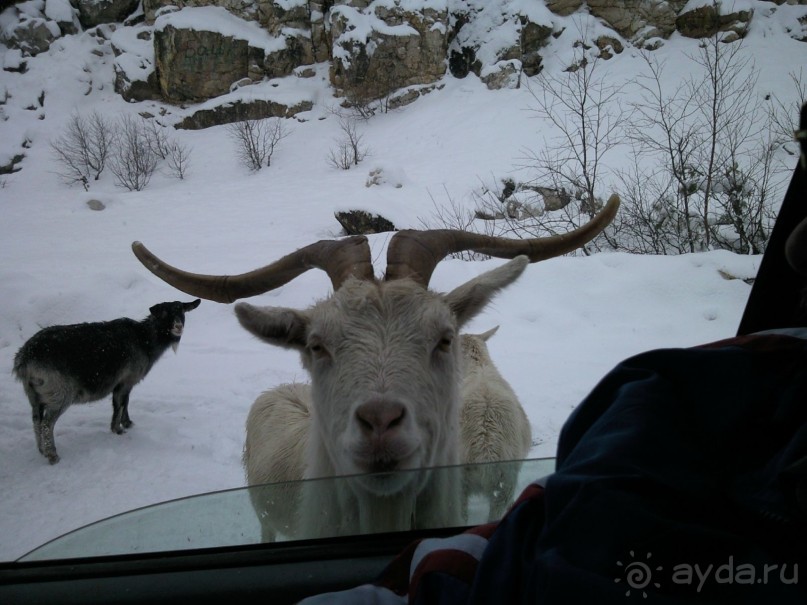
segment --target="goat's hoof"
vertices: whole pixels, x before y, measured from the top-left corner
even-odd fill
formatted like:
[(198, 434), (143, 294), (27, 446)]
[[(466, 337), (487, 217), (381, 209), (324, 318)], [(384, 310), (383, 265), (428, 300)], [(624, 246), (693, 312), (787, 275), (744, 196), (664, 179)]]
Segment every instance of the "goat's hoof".
[(47, 456), (47, 457), (50, 464), (53, 465), (57, 464), (60, 460), (60, 457), (56, 453)]
[(124, 428), (120, 427), (113, 427), (112, 430), (112, 432), (117, 433), (115, 434), (121, 435), (126, 433), (126, 430)]
[(121, 425), (126, 429), (127, 429), (134, 425), (134, 423), (130, 420), (128, 421), (122, 421)]

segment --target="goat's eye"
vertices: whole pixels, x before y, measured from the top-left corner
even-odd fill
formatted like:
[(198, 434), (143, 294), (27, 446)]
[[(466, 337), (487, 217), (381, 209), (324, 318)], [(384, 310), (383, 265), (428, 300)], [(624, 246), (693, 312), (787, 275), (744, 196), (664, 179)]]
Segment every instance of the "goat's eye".
[(437, 342), (436, 350), (443, 352), (450, 352), (453, 341), (453, 337), (450, 335), (445, 335)]
[(321, 341), (317, 340), (312, 340), (308, 345), (308, 349), (314, 358), (324, 358), (330, 356), (328, 351)]

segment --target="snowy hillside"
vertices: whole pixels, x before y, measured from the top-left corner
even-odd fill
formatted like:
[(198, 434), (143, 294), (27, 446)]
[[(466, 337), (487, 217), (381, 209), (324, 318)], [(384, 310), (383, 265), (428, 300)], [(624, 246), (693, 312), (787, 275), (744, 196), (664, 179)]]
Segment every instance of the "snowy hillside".
[[(25, 59), (26, 71), (19, 72), (20, 53), (0, 45), (0, 166), (24, 148), (20, 170), (0, 177), (0, 559), (14, 559), (45, 541), (87, 523), (140, 506), (191, 494), (245, 485), (240, 461), (247, 410), (260, 391), (282, 382), (307, 379), (295, 354), (263, 345), (240, 328), (229, 305), (206, 302), (187, 316), (186, 331), (176, 356), (168, 353), (133, 391), (130, 409), (135, 426), (122, 437), (109, 432), (110, 401), (71, 407), (55, 426), (61, 463), (51, 467), (35, 448), (29, 403), (11, 371), (15, 351), (42, 326), (119, 318), (144, 318), (152, 304), (167, 300), (191, 300), (148, 273), (134, 258), (129, 244), (138, 239), (167, 262), (191, 271), (216, 274), (238, 273), (262, 266), (307, 243), (343, 235), (333, 211), (353, 208), (378, 212), (403, 229), (435, 221), (436, 206), (454, 201), (472, 209), (480, 182), (530, 178), (519, 168), (527, 151), (539, 151), (548, 130), (534, 114), (534, 99), (526, 87), (490, 91), (472, 74), (462, 80), (446, 75), (440, 88), (399, 110), (378, 114), (358, 126), (370, 154), (352, 170), (337, 170), (327, 159), (341, 133), (324, 63), (313, 78), (290, 77), (263, 85), (275, 95), (313, 101), (313, 109), (290, 121), (269, 167), (252, 173), (238, 161), (235, 144), (224, 126), (195, 131), (173, 130), (170, 136), (190, 150), (190, 167), (183, 181), (159, 170), (143, 191), (127, 192), (106, 171), (88, 190), (64, 184), (50, 144), (75, 112), (96, 111), (105, 116), (169, 113), (178, 120), (183, 110), (154, 102), (126, 103), (113, 90), (112, 53), (87, 32), (61, 37), (47, 52)], [(534, 265), (473, 322), (468, 331), (480, 332), (501, 324), (489, 347), (498, 366), (518, 394), (530, 419), (534, 441), (531, 457), (553, 456), (560, 428), (573, 408), (614, 364), (626, 357), (651, 348), (689, 346), (734, 335), (760, 258), (712, 251), (678, 256), (632, 256), (621, 252), (559, 258)], [(807, 8), (748, 1), (757, 11), (743, 44), (759, 71), (757, 93), (796, 102), (791, 75), (807, 63), (807, 43), (792, 38)], [(313, 271), (252, 302), (303, 308), (329, 292), (327, 276)], [(698, 42), (675, 34), (654, 52), (665, 59), (671, 87), (691, 70)], [(443, 292), (503, 261), (469, 262), (448, 259), (437, 267), (431, 286)], [(611, 82), (626, 88), (646, 64), (631, 46), (602, 65)], [(554, 17), (567, 27), (544, 52), (544, 69), (560, 71), (571, 56), (575, 25), (571, 17)], [(387, 234), (370, 236), (376, 272), (383, 272)], [(368, 187), (369, 172), (380, 168), (389, 180)], [(616, 168), (625, 160), (618, 151), (607, 159)], [(89, 200), (101, 201), (103, 210), (92, 210)], [(791, 168), (796, 159), (782, 155)]]

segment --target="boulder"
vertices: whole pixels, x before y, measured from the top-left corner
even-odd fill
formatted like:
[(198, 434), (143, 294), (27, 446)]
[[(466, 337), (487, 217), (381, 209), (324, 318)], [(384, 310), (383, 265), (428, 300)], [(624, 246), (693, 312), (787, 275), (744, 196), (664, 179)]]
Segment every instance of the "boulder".
[(70, 35), (78, 33), (81, 29), (78, 16), (78, 11), (71, 5), (69, 0), (45, 0), (44, 17), (55, 22), (63, 35)]
[[(161, 99), (160, 87), (154, 65), (154, 48), (151, 29), (144, 26), (136, 28), (127, 27), (111, 30), (108, 34), (109, 43), (115, 57), (113, 67), (115, 75), (114, 90), (126, 100), (130, 102)], [(100, 35), (104, 33), (103, 28), (99, 28), (95, 31)]]
[(653, 37), (658, 37), (666, 39), (675, 31), (677, 10), (670, 2), (648, 2), (644, 0), (587, 0), (591, 14), (603, 20), (621, 36), (629, 41), (637, 38), (646, 39)]
[(270, 34), (255, 21), (242, 20), (222, 7), (187, 7), (179, 11), (161, 13), (154, 24), (154, 57), (160, 90), (165, 100), (176, 103), (208, 100), (229, 92), (233, 84), (248, 78), (254, 81), (291, 75), (300, 66), (313, 64), (314, 56), (311, 41), (305, 30), (285, 28), (277, 35)]
[(379, 215), (360, 210), (354, 210), (350, 211), (336, 212), (334, 216), (348, 235), (363, 235), (394, 231), (397, 230), (392, 222)]
[(22, 169), (19, 165), (25, 157), (25, 153), (20, 153), (12, 156), (6, 164), (0, 164), (0, 175), (4, 175), (11, 174)]
[(445, 74), (448, 11), (428, 8), (417, 11), (409, 11), (397, 4), (377, 4), (364, 10), (341, 4), (330, 10), (333, 57), (330, 73), (331, 83), (352, 102), (360, 103), (382, 98), (402, 87), (435, 82)]
[(169, 24), (160, 29), (155, 29), (154, 36), (155, 57), (160, 91), (166, 100), (177, 102), (206, 100), (229, 92), (232, 84), (248, 75), (249, 55), (249, 47), (247, 41), (228, 36), (215, 31), (204, 31), (192, 29), (179, 29)]
[(0, 29), (0, 41), (10, 48), (19, 50), (28, 55), (33, 56), (48, 50), (52, 42), (61, 36), (61, 32), (56, 22), (40, 17), (31, 17), (21, 13), (19, 23), (4, 32)]
[(305, 0), (286, 0), (282, 2), (267, 0), (257, 0), (257, 19), (262, 26), (274, 35), (280, 34), (284, 28), (301, 29), (308, 29), (310, 22), (309, 2)]
[(676, 25), (682, 35), (692, 38), (710, 37), (719, 31), (720, 21), (720, 16), (712, 6), (702, 6), (682, 14), (676, 20)]
[(124, 60), (116, 59), (113, 68), (115, 73), (114, 90), (123, 97), (126, 101), (135, 102), (150, 100), (161, 100), (160, 86), (155, 72), (151, 66), (144, 63), (137, 64), (137, 72), (128, 63), (132, 56), (125, 56)]
[(606, 36), (604, 35), (599, 37), (595, 40), (595, 44), (600, 52), (600, 58), (605, 59), (610, 59), (615, 54), (619, 54), (623, 52), (624, 46), (620, 40), (611, 36)]
[(572, 14), (582, 7), (585, 1), (581, 0), (545, 0), (545, 3), (548, 9), (554, 13), (561, 16), (568, 16)]
[(455, 77), (461, 79), (466, 77), (470, 72), (479, 73), (481, 69), (481, 63), (476, 60), (476, 52), (475, 48), (469, 46), (465, 46), (457, 49), (451, 49), (449, 56), (448, 65), (450, 73)]
[(525, 17), (521, 17), (521, 24), (519, 44), (520, 44), (520, 58), (522, 70), (525, 75), (529, 77), (536, 75), (542, 70), (542, 59), (539, 51), (547, 44), (553, 32), (551, 25), (545, 25), (532, 22)]
[(262, 76), (271, 78), (289, 76), (297, 68), (304, 65), (310, 65), (315, 62), (314, 51), (310, 38), (301, 30), (286, 30), (281, 37), (284, 44), (281, 48), (265, 53), (262, 63)]
[(565, 208), (572, 200), (572, 196), (563, 188), (560, 189), (547, 187), (538, 186), (534, 189), (543, 198), (543, 206), (546, 211), (556, 211)]
[[(27, 70), (27, 62), (23, 58), (23, 54), (20, 49), (10, 48), (4, 54), (2, 60), (2, 70), (10, 72), (25, 73)], [(4, 105), (6, 98), (0, 97), (0, 105)], [(3, 94), (8, 95), (7, 89)]]
[(74, 5), (78, 11), (79, 20), (82, 26), (89, 28), (106, 23), (115, 23), (123, 21), (136, 10), (139, 4), (140, 0), (73, 0)]
[(313, 103), (309, 101), (302, 101), (294, 105), (288, 105), (270, 100), (256, 99), (251, 101), (225, 102), (215, 107), (198, 110), (184, 119), (175, 126), (179, 129), (197, 130), (219, 125), (248, 120), (278, 117), (290, 118), (301, 112), (310, 111), (313, 107)]
[(391, 111), (410, 104), (419, 98), (437, 89), (442, 89), (444, 85), (440, 84), (434, 84), (430, 85), (425, 85), (409, 87), (392, 93), (387, 99), (386, 104), (387, 110)]
[(322, 62), (330, 60), (331, 56), (331, 36), (329, 26), (325, 19), (326, 6), (331, 4), (330, 0), (309, 0), (310, 14), (310, 36), (314, 58), (315, 62)]
[(506, 88), (518, 88), (520, 84), (521, 62), (517, 60), (508, 60), (506, 61), (501, 61), (494, 65), (484, 69), (480, 77), (483, 83), (491, 90), (498, 90)]
[(744, 36), (753, 14), (752, 10), (744, 10), (727, 13), (720, 13), (714, 6), (705, 5), (679, 15), (676, 20), (676, 26), (681, 35), (692, 38), (701, 38), (710, 37), (719, 32), (731, 32), (735, 38)]
[(536, 22), (537, 16), (512, 12), (503, 12), (498, 5), (490, 4), (476, 11), (455, 15), (457, 31), (450, 48), (449, 67), (454, 77), (464, 77), (469, 71), (484, 79), (487, 85), (493, 89), (518, 86), (518, 77), (513, 77), (516, 72), (530, 77), (539, 73), (542, 68), (541, 50), (548, 44), (554, 30), (554, 24)]
[(226, 10), (231, 14), (239, 18), (246, 20), (257, 20), (256, 6), (255, 0), (143, 0), (143, 7), (145, 22), (152, 25), (162, 12), (160, 9), (167, 7), (173, 7), (178, 9), (200, 7), (219, 7)]

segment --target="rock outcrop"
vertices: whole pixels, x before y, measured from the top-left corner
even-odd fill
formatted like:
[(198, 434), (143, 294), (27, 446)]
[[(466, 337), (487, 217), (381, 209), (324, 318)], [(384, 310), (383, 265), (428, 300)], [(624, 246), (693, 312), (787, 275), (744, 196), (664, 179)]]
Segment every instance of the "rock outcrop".
[(542, 67), (541, 51), (548, 43), (554, 31), (553, 15), (549, 11), (537, 4), (533, 9), (525, 13), (515, 12), (502, 12), (500, 6), (491, 4), (453, 16), (458, 24), (450, 45), (449, 64), (453, 76), (462, 78), (471, 71), (478, 76), (492, 89), (519, 86), (521, 74), (529, 77), (538, 74)]
[(249, 61), (249, 47), (247, 41), (210, 31), (201, 31), (193, 29), (181, 29), (169, 25), (155, 31), (155, 54), (159, 86), (163, 95), (167, 100), (177, 102), (206, 100), (229, 92), (232, 83), (247, 76)]
[[(729, 42), (745, 35), (754, 11), (705, 4), (686, 10), (687, 0), (552, 0), (532, 3), (435, 0), (163, 0), (118, 0), (31, 0), (7, 9), (0, 25), (0, 41), (12, 50), (3, 67), (9, 71), (25, 69), (25, 57), (47, 51), (56, 38), (88, 28), (114, 30), (114, 26), (101, 24), (124, 21), (137, 31), (137, 43), (125, 35), (113, 40), (115, 89), (129, 101), (157, 99), (176, 104), (197, 103), (220, 97), (247, 85), (300, 74), (303, 69), (323, 74), (313, 66), (328, 62), (328, 77), (336, 92), (355, 105), (381, 104), (384, 110), (404, 105), (438, 86), (447, 70), (458, 79), (475, 73), (490, 89), (520, 87), (523, 78), (534, 76), (543, 69), (543, 49), (572, 26), (567, 17), (586, 10), (607, 30), (598, 32), (591, 40), (577, 41), (599, 49), (599, 57), (607, 60), (631, 46), (653, 50), (676, 32), (698, 39), (724, 32), (723, 40)], [(192, 120), (193, 127), (239, 116), (283, 115), (305, 110), (297, 101), (281, 110), (274, 99), (222, 101), (214, 108), (207, 107)], [(807, 37), (800, 30), (791, 34), (797, 41)]]
[(79, 20), (84, 28), (90, 28), (101, 24), (110, 23), (122, 22), (137, 9), (140, 0), (71, 0), (78, 10)]
[(233, 83), (249, 75), (250, 62), (262, 62), (264, 52), (255, 46), (269, 44), (269, 35), (254, 23), (250, 23), (239, 19), (221, 7), (184, 8), (186, 9), (161, 15), (154, 24), (154, 56), (160, 91), (166, 100), (174, 102), (201, 101), (228, 93)]
[(744, 36), (752, 17), (752, 11), (720, 12), (714, 6), (706, 5), (681, 14), (676, 18), (675, 25), (679, 32), (684, 36), (692, 38), (699, 38), (710, 37), (719, 32), (729, 32), (734, 39)]
[(334, 7), (330, 17), (333, 55), (330, 74), (332, 84), (350, 100), (359, 103), (384, 97), (396, 90), (407, 86), (432, 83), (444, 76), (447, 44), (448, 9), (437, 10), (428, 6), (419, 11), (407, 10), (398, 5), (379, 4), (364, 11), (346, 4)]
[(41, 17), (33, 17), (23, 14), (16, 25), (6, 31), (0, 31), (0, 41), (13, 49), (17, 49), (30, 56), (34, 56), (40, 53), (47, 51), (54, 40), (61, 36), (61, 30), (55, 22)]
[(314, 105), (309, 101), (302, 101), (293, 105), (286, 105), (281, 103), (259, 99), (248, 101), (225, 102), (212, 108), (200, 109), (194, 112), (176, 125), (178, 129), (196, 130), (218, 125), (231, 123), (246, 120), (254, 120), (275, 117), (291, 118), (299, 113), (311, 110)]

